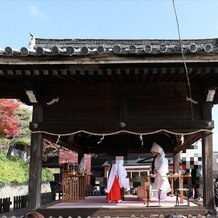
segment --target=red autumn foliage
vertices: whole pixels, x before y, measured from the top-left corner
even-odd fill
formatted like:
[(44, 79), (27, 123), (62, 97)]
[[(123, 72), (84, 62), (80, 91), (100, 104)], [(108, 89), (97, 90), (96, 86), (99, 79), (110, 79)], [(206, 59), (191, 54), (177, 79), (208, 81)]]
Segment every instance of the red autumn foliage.
[(19, 128), (20, 122), (15, 113), (18, 108), (20, 107), (20, 103), (17, 100), (13, 99), (0, 99), (0, 136), (10, 137), (11, 136), (18, 135), (19, 133)]

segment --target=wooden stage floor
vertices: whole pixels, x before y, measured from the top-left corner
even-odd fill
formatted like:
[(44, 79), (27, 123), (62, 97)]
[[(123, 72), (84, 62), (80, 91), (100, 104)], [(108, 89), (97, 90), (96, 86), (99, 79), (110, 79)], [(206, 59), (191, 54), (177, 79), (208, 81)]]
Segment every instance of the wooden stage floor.
[[(142, 199), (138, 199), (137, 196), (132, 195), (128, 195), (126, 196), (125, 197), (125, 201), (124, 201), (117, 203), (108, 203), (106, 199), (106, 196), (89, 196), (82, 200), (77, 201), (73, 202), (60, 202), (53, 205), (48, 208), (115, 208), (136, 207), (143, 207), (141, 208), (147, 207), (147, 204), (144, 204), (144, 200)], [(160, 202), (160, 206), (163, 207), (175, 207), (176, 203), (176, 198), (174, 195), (173, 197), (169, 196), (165, 200)], [(158, 200), (155, 198), (151, 198), (149, 205), (151, 207), (158, 206)], [(194, 207), (199, 206), (200, 202), (201, 201), (197, 202), (191, 201), (189, 206)], [(184, 206), (187, 205), (187, 201), (185, 198), (183, 203), (179, 203), (180, 206)]]
[(51, 205), (44, 205), (46, 206), (37, 210), (41, 213), (46, 217), (68, 217), (76, 218), (81, 217), (91, 217), (89, 218), (98, 217), (129, 217), (133, 216), (138, 217), (149, 217), (152, 215), (156, 214), (157, 216), (162, 214), (165, 215), (176, 213), (186, 216), (190, 214), (194, 216), (207, 214), (207, 210), (202, 205), (201, 201), (197, 202), (191, 201), (189, 206), (187, 206), (187, 202), (185, 198), (183, 203), (176, 207), (176, 196), (172, 197), (168, 196), (166, 200), (161, 202), (158, 208), (158, 201), (152, 198), (148, 208), (146, 203), (145, 205), (143, 200), (138, 200), (137, 196), (127, 195), (129, 196), (125, 196), (125, 201), (118, 203), (108, 203), (105, 196), (89, 196), (82, 200), (77, 201), (73, 202), (66, 202), (56, 201)]

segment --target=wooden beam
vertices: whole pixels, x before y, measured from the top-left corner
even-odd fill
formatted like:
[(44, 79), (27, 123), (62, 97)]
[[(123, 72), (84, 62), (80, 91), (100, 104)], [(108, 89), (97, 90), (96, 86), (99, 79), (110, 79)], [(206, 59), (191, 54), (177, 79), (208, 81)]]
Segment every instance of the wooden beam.
[(158, 75), (156, 79), (156, 82), (161, 82), (162, 80), (162, 78), (166, 77), (167, 69), (165, 68), (160, 69), (161, 72), (158, 72)]
[(142, 82), (145, 82), (147, 78), (148, 74), (148, 69), (146, 67), (143, 71), (142, 80)]
[(69, 78), (75, 81), (80, 84), (88, 82), (87, 81), (85, 77), (84, 79), (84, 69), (77, 69), (79, 70), (75, 69), (77, 70), (71, 68), (70, 72), (71, 76), (69, 76)]
[(212, 112), (213, 104), (210, 102), (206, 102), (202, 104), (203, 110), (203, 118), (205, 119), (207, 119), (210, 120), (208, 119), (212, 120)]
[(153, 68), (152, 70), (152, 74), (151, 72), (149, 78), (148, 77), (149, 82), (154, 82), (155, 81), (155, 77), (159, 76), (158, 75), (158, 69), (157, 68)]
[(30, 129), (33, 131), (51, 131), (58, 134), (65, 133), (69, 133), (80, 130), (95, 131), (101, 133), (118, 131), (123, 129), (135, 132), (150, 132), (164, 129), (170, 131), (174, 133), (181, 133), (192, 132), (197, 131), (202, 129), (206, 129), (210, 130), (214, 128), (214, 122), (206, 120), (140, 120), (142, 121), (134, 120), (130, 120), (132, 121), (127, 120), (125, 128), (120, 128), (120, 120), (113, 121), (103, 120), (78, 120), (76, 121), (47, 121), (43, 122), (43, 121), (39, 122), (35, 121), (30, 123)]
[(185, 138), (184, 143), (179, 146), (176, 146), (174, 152), (174, 154), (178, 153), (183, 150), (185, 150), (191, 147), (191, 145), (198, 141), (198, 140), (202, 138), (202, 136), (203, 132), (201, 132), (194, 134), (185, 136)]
[(106, 82), (110, 82), (110, 80), (107, 74), (107, 71), (106, 70), (102, 71), (103, 70), (99, 69), (98, 72), (99, 75), (103, 75), (100, 77)]
[(169, 70), (169, 74), (166, 76), (164, 81), (169, 81), (170, 79), (170, 82), (173, 77), (174, 79), (175, 73), (175, 68), (170, 68)]
[(106, 73), (108, 76), (108, 78), (110, 78), (112, 82), (116, 82), (116, 78), (115, 80), (113, 73), (111, 69), (106, 69)]
[(93, 83), (97, 81), (98, 81), (95, 71), (92, 69), (88, 69), (90, 70), (87, 70), (89, 78), (91, 79), (89, 80), (93, 82)]
[(80, 73), (81, 76), (89, 82), (92, 83), (96, 82), (91, 78), (91, 77), (89, 73), (89, 70), (81, 70)]
[(125, 74), (128, 82), (131, 82), (131, 71), (128, 67), (125, 71)]
[(121, 70), (120, 69), (116, 69), (116, 74), (118, 78), (121, 83), (124, 83), (124, 81)]
[(70, 79), (71, 80), (73, 81), (71, 82), (76, 82), (78, 84), (82, 83), (81, 82), (76, 76), (76, 71), (74, 70), (70, 70), (70, 76), (71, 74)]

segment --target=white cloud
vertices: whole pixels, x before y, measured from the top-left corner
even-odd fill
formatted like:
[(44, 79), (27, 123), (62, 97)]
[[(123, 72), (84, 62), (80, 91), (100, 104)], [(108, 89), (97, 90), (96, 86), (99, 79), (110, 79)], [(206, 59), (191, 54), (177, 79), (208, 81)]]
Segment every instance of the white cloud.
[(42, 20), (48, 20), (48, 16), (43, 12), (39, 10), (36, 6), (30, 6), (28, 9), (29, 12), (31, 16), (35, 17), (36, 18)]

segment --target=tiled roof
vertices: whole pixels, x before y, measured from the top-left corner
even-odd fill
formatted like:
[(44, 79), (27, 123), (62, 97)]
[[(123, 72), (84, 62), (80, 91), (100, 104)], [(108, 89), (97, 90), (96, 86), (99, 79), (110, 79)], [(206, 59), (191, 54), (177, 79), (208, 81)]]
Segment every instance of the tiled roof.
[(13, 49), (10, 47), (0, 50), (0, 55), (20, 55), (24, 56), (31, 55), (39, 55), (37, 56), (46, 55), (82, 55), (101, 54), (110, 53), (126, 55), (128, 54), (135, 55), (140, 55), (164, 54), (162, 53), (169, 54), (181, 53), (181, 43), (182, 45), (183, 52), (188, 53), (217, 53), (218, 51), (218, 39), (196, 39), (182, 40), (182, 43), (178, 40), (158, 40), (132, 39), (134, 40), (126, 39), (85, 39), (51, 39), (35, 38), (33, 35), (28, 47), (23, 47), (20, 49)]

